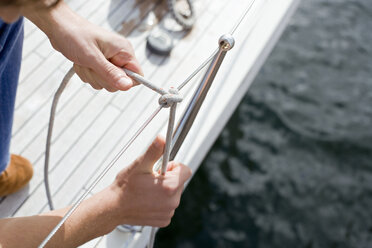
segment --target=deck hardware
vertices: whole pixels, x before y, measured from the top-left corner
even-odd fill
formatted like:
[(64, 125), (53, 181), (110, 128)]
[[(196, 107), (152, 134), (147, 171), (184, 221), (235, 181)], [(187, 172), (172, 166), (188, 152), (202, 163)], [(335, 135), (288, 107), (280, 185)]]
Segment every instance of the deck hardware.
[[(204, 77), (195, 92), (182, 117), (181, 118), (179, 123), (174, 134), (174, 143), (172, 147), (172, 151), (170, 155), (170, 159), (173, 160), (181, 146), (197, 115), (204, 100), (212, 84), (224, 58), (226, 54), (234, 45), (234, 38), (230, 35), (223, 35), (219, 41), (219, 49), (217, 53), (214, 57)], [(226, 48), (226, 44), (228, 44), (229, 48)]]
[(229, 51), (230, 50), (234, 47), (235, 43), (235, 41), (234, 37), (230, 34), (226, 34), (222, 36), (221, 36), (219, 40), (220, 48), (221, 49), (225, 51)]
[[(196, 90), (180, 120), (174, 133), (172, 138), (169, 137), (173, 132), (173, 126), (169, 126), (175, 122), (173, 116), (176, 114), (171, 111), (170, 116), (168, 124), (168, 128), (166, 144), (171, 144), (172, 143), (171, 151), (169, 152), (167, 145), (164, 154), (162, 164), (162, 174), (166, 173), (163, 170), (165, 169), (169, 159), (171, 162), (175, 157), (193, 124), (196, 117), (214, 80), (221, 65), (228, 51), (233, 48), (235, 42), (234, 38), (230, 35), (227, 34), (222, 36), (219, 40), (219, 46), (218, 53), (214, 55), (213, 59), (208, 68), (202, 80)], [(152, 226), (149, 242), (147, 248), (153, 248), (156, 230), (158, 230)]]
[[(198, 67), (194, 72), (190, 74), (186, 80), (177, 87), (177, 91), (172, 89), (168, 91), (155, 85), (140, 75), (125, 69), (124, 70), (130, 77), (163, 96), (167, 94), (172, 95), (175, 97), (166, 104), (170, 106), (170, 113), (169, 117), (166, 141), (166, 147), (167, 151), (163, 153), (162, 164), (162, 168), (161, 172), (165, 173), (168, 160), (173, 160), (191, 127), (202, 104), (227, 52), (233, 47), (235, 42), (232, 36), (250, 10), (256, 0), (252, 0), (251, 4), (247, 8), (242, 16), (229, 34), (223, 35), (219, 41), (219, 48)], [(95, 179), (84, 193), (78, 199), (67, 212), (65, 215), (42, 242), (38, 248), (43, 248), (80, 205), (83, 201), (92, 191), (95, 187), (115, 164), (137, 138), (164, 107), (160, 104), (151, 115), (139, 128), (127, 142), (121, 150)], [(207, 71), (195, 92), (189, 104), (179, 122), (173, 133), (175, 119), (176, 107), (180, 100), (177, 92), (183, 88), (188, 83), (209, 63), (209, 66)], [(62, 81), (54, 97), (51, 111), (47, 142), (47, 151), (50, 151), (50, 143), (53, 127), (56, 108), (59, 99), (64, 89), (70, 80), (74, 73), (73, 68), (71, 68)], [(48, 180), (45, 180), (45, 185), (47, 192), (49, 206), (53, 209), (52, 199), (50, 194), (48, 194), (49, 187)], [(152, 248), (153, 246), (156, 228), (152, 228), (148, 247)], [(49, 156), (46, 156), (44, 173), (48, 173)]]
[(195, 12), (193, 4), (194, 3), (190, 0), (168, 0), (168, 7), (172, 16), (178, 24), (182, 26), (184, 29), (188, 30), (192, 29), (193, 26), (195, 22)]
[(161, 55), (166, 56), (170, 54), (174, 46), (174, 42), (172, 37), (167, 31), (157, 28), (152, 31), (148, 36), (146, 45), (149, 50), (154, 53), (158, 55)]

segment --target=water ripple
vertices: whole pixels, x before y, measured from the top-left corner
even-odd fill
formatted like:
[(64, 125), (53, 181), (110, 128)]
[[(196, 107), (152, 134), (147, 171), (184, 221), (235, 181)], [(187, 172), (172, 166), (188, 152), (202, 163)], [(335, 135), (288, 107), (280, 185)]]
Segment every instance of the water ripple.
[(253, 86), (224, 130), (183, 196), (182, 205), (177, 211), (171, 226), (161, 231), (156, 243), (157, 247), (271, 247), (338, 248), (349, 247), (372, 248), (372, 46), (372, 2), (368, 0), (304, 0), (276, 48), (261, 71)]

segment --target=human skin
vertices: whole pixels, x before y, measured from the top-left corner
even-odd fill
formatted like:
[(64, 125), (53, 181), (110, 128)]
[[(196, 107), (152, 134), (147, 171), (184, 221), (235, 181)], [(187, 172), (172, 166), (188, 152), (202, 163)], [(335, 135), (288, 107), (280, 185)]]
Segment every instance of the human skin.
[(14, 22), (19, 18), (20, 14), (20, 9), (17, 7), (0, 7), (0, 18), (4, 21), (8, 23), (10, 23)]
[(104, 88), (111, 92), (119, 90), (127, 90), (137, 84), (130, 79), (120, 67), (124, 67), (137, 73), (143, 75), (140, 65), (135, 56), (134, 50), (128, 40), (122, 36), (104, 29), (89, 22), (75, 13), (62, 1), (50, 8), (42, 8), (40, 5), (30, 4), (23, 6), (2, 6), (0, 1), (0, 17), (5, 21), (10, 23), (16, 20), (21, 15), (25, 16), (43, 31), (48, 37), (53, 47), (74, 63), (74, 69), (83, 82), (88, 83), (95, 89), (100, 89)]
[[(165, 140), (158, 136), (144, 154), (119, 173), (111, 185), (99, 193), (84, 201), (76, 211), (65, 223), (51, 240), (46, 247), (76, 247), (92, 239), (109, 233), (118, 225), (122, 224), (141, 225), (163, 227), (168, 225), (179, 203), (185, 182), (190, 178), (191, 172), (189, 168), (179, 163), (171, 162), (168, 166), (167, 172), (164, 176), (152, 173), (153, 164), (162, 156)], [(35, 216), (4, 219), (0, 220), (0, 247), (4, 248), (23, 247), (37, 247), (48, 234), (57, 224), (69, 209), (64, 208)]]
[[(128, 167), (122, 170), (117, 176), (114, 183), (99, 193), (84, 201), (81, 205), (60, 229), (46, 247), (76, 247), (94, 238), (108, 233), (120, 224), (145, 225), (162, 227), (168, 225), (176, 207), (178, 206), (185, 181), (191, 176), (191, 171), (184, 165), (173, 162), (169, 164), (168, 172), (163, 176), (152, 173), (152, 166), (161, 156), (164, 146), (164, 139), (158, 137), (144, 155), (139, 158)], [(135, 57), (133, 49), (125, 38), (97, 27), (75, 14), (65, 3), (61, 2), (53, 8), (43, 9), (37, 9), (33, 6), (21, 7), (2, 7), (0, 1), (0, 16), (4, 21), (11, 22), (17, 20), (20, 15), (26, 16), (47, 34), (54, 48), (59, 51), (74, 63), (75, 70), (82, 80), (91, 84), (93, 88), (98, 89), (104, 88), (110, 91), (130, 89), (134, 84), (119, 67), (125, 67), (142, 75), (141, 69)], [(35, 216), (3, 219), (0, 220), (0, 247), (8, 248), (17, 247), (37, 247), (41, 242), (66, 213), (69, 208), (65, 208)], [(121, 79), (126, 79), (123, 83)]]

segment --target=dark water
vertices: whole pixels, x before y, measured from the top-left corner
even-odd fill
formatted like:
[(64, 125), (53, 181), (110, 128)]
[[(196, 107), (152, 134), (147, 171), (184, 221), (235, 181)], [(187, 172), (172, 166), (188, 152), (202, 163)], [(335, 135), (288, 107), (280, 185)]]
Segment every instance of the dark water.
[(281, 39), (241, 104), (210, 152), (183, 196), (182, 204), (169, 227), (160, 231), (156, 243), (156, 247), (302, 247), (306, 248), (319, 247), (350, 247), (363, 248), (372, 247), (372, 0), (304, 0)]

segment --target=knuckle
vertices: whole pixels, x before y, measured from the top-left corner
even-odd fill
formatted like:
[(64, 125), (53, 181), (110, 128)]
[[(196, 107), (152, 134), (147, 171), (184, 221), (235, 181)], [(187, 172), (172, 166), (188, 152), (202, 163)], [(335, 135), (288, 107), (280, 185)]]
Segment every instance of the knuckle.
[(133, 49), (133, 47), (131, 43), (128, 39), (125, 38), (120, 36), (121, 42), (126, 49)]
[(80, 66), (78, 64), (74, 63), (73, 66), (74, 69), (77, 74), (79, 70), (80, 72)]
[(85, 83), (89, 83), (86, 77), (83, 75), (79, 73), (77, 73), (77, 74), (81, 80), (81, 81)]
[(168, 218), (169, 217), (170, 220), (174, 215), (175, 213), (175, 210), (172, 210), (169, 214)]
[(115, 76), (115, 72), (116, 68), (113, 66), (110, 65), (112, 64), (106, 63), (105, 69), (106, 77), (108, 77)]
[(134, 48), (132, 44), (128, 41), (128, 45), (127, 45), (130, 52), (130, 56), (133, 57), (134, 57)]
[(112, 93), (118, 91), (117, 89), (111, 88), (109, 87), (104, 89), (108, 90), (107, 91)]
[(93, 89), (97, 90), (101, 90), (103, 88), (100, 86), (90, 84)]
[(182, 164), (178, 164), (181, 166), (181, 173), (185, 175), (185, 180), (189, 179), (192, 175), (192, 170), (187, 166)]
[(175, 195), (176, 191), (177, 193), (177, 187), (176, 187), (173, 185), (167, 185), (163, 187), (164, 194), (165, 193), (167, 196), (171, 196)]
[(180, 198), (179, 197), (175, 197), (177, 198), (173, 200), (172, 204), (172, 208), (173, 210), (177, 208), (179, 206), (180, 202)]
[(165, 219), (167, 220), (164, 220), (160, 222), (160, 226), (158, 227), (163, 227), (161, 228), (168, 226), (171, 222), (171, 220), (169, 219)]
[(110, 87), (117, 88), (118, 86), (118, 82), (120, 79), (119, 73), (117, 73), (115, 66), (111, 66), (109, 63), (108, 65), (106, 65), (104, 78), (106, 78), (106, 84), (110, 85), (108, 86)]
[(88, 83), (88, 80), (85, 74), (85, 73), (80, 66), (75, 66), (74, 64), (74, 68), (75, 72), (79, 77), (82, 82), (87, 83)]
[(89, 80), (85, 77), (83, 77), (79, 76), (81, 80), (85, 83), (89, 84)]
[(134, 53), (134, 49), (131, 43), (130, 42), (126, 42), (128, 43), (125, 46), (125, 48), (120, 50), (121, 55), (129, 62), (135, 58)]
[(89, 49), (84, 49), (83, 53), (86, 60), (89, 61), (93, 61), (97, 60), (97, 54), (91, 50)]
[(189, 167), (184, 165), (184, 166), (186, 169), (186, 173), (188, 178), (190, 178), (192, 175), (192, 171)]

